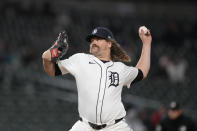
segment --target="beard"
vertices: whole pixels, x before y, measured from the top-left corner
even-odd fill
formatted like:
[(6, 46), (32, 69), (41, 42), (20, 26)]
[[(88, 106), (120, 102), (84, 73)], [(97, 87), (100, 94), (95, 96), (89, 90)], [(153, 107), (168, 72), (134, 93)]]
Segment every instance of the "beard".
[(98, 54), (98, 53), (100, 49), (97, 45), (93, 44), (90, 48), (90, 53), (94, 55)]

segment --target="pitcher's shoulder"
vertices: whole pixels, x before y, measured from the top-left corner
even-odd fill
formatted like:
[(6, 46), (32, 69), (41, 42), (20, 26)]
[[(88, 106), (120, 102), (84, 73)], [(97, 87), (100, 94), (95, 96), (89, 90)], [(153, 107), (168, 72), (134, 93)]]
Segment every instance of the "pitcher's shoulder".
[(76, 57), (74, 58), (80, 57), (78, 58), (87, 57), (89, 55), (85, 53), (76, 53), (71, 56), (69, 57)]
[(124, 68), (126, 65), (124, 63), (120, 62), (114, 62), (114, 66), (120, 68)]
[(122, 62), (117, 61), (119, 62), (114, 62), (115, 65), (124, 66), (132, 66), (128, 63)]

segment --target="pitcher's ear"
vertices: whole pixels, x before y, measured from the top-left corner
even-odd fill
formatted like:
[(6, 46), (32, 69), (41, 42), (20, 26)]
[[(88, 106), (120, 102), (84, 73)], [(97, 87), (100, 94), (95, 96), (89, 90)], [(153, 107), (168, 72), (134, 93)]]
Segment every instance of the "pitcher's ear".
[(112, 47), (112, 42), (110, 41), (108, 41), (108, 47), (112, 48), (110, 47)]

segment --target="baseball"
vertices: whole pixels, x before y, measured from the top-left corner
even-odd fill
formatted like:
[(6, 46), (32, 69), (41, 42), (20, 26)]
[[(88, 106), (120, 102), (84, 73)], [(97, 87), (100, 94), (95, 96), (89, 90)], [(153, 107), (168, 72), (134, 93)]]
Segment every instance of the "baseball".
[(143, 29), (145, 35), (146, 34), (148, 33), (148, 29), (144, 26), (141, 26), (139, 29), (139, 33), (141, 33)]

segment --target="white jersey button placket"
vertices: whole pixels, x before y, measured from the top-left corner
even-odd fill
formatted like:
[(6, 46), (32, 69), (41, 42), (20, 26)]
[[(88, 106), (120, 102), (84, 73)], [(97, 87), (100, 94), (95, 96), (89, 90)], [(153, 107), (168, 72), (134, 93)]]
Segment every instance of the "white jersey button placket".
[(101, 78), (102, 76), (100, 86), (100, 92), (98, 96), (100, 96), (98, 98), (97, 113), (97, 122), (101, 124), (102, 124), (101, 116), (102, 117), (101, 115), (103, 103), (103, 98), (104, 94), (105, 90), (104, 92), (105, 88), (105, 83), (106, 79), (105, 81), (106, 77), (106, 69), (105, 65), (103, 66), (102, 64), (102, 74)]

